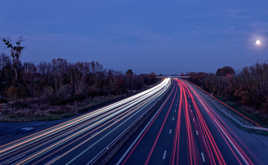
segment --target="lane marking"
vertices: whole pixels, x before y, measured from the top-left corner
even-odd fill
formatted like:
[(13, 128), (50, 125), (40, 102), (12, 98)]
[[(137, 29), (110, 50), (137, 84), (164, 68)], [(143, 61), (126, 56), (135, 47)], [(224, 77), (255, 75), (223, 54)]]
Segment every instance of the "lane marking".
[(94, 143), (92, 144), (87, 148), (81, 152), (75, 157), (73, 159), (66, 163), (66, 165), (70, 164), (81, 156), (89, 150), (94, 146), (104, 139), (105, 138), (112, 133), (118, 128), (122, 125), (124, 124), (132, 118), (136, 116), (135, 115), (142, 111), (144, 109), (142, 108), (141, 110), (134, 113), (133, 116), (130, 116), (125, 119), (125, 121), (124, 121), (114, 128), (109, 132), (99, 139)]
[(169, 129), (169, 134), (173, 133), (172, 132), (172, 129)]
[[(160, 107), (158, 110), (146, 125), (136, 138), (131, 144), (128, 148), (124, 153), (116, 164), (117, 165), (123, 164), (124, 159), (126, 160), (129, 158), (126, 158), (131, 151), (132, 151), (133, 147), (135, 147), (135, 145), (139, 144), (140, 141), (139, 140), (143, 138), (144, 134), (145, 134), (147, 129), (150, 129), (151, 126), (154, 121), (155, 120), (157, 120), (154, 118), (158, 118), (158, 117), (161, 112), (163, 108), (162, 106), (164, 106), (169, 98), (171, 97), (171, 95), (170, 93), (168, 97)], [(174, 91), (174, 86), (171, 90), (171, 93), (175, 92)]]
[[(96, 119), (99, 118), (99, 116), (96, 117), (96, 118), (89, 119), (89, 122), (94, 123), (95, 121), (98, 121)], [(106, 115), (105, 117), (109, 116), (109, 115), (111, 115), (111, 114), (109, 114), (108, 113), (106, 114), (106, 112), (99, 115)], [(27, 142), (27, 144), (29, 144), (30, 145), (31, 143), (33, 143), (38, 140), (35, 140), (32, 142), (30, 141), (30, 142)], [(73, 125), (70, 126), (68, 126), (69, 124), (67, 124), (67, 130), (70, 127), (73, 126)], [(72, 129), (71, 131), (74, 131), (77, 130), (77, 128)], [(132, 103), (128, 105), (136, 105), (134, 103)], [(84, 122), (82, 120), (79, 119), (79, 122)], [(17, 149), (20, 148), (21, 146), (18, 146), (18, 148), (15, 150), (14, 151), (16, 151)], [(52, 133), (52, 135), (48, 135), (48, 137), (53, 135), (54, 133)], [(74, 125), (75, 128), (78, 124)], [(11, 151), (7, 151), (7, 153), (11, 152)], [(64, 134), (67, 134), (68, 132), (64, 133)], [(109, 111), (111, 112), (116, 110)], [(83, 125), (80, 126), (80, 127), (84, 125), (84, 123), (83, 123)], [(35, 147), (39, 147), (40, 145), (37, 146)], [(126, 107), (129, 106), (127, 105)], [(47, 135), (45, 135), (46, 137)], [(40, 140), (42, 140), (39, 138)], [(137, 100), (138, 101), (138, 99)], [(71, 123), (71, 124), (73, 124)], [(18, 157), (18, 158), (20, 158)], [(142, 97), (141, 98), (142, 98)], [(108, 115), (107, 114), (108, 114)], [(78, 122), (78, 121), (77, 121)], [(87, 124), (88, 125), (88, 124)], [(53, 130), (52, 130), (53, 131)], [(50, 132), (51, 132), (51, 131)], [(70, 132), (70, 131), (69, 131)], [(63, 134), (62, 134), (63, 135)], [(38, 136), (39, 136), (39, 135)], [(41, 135), (40, 135), (41, 136)], [(55, 138), (54, 138), (55, 139)], [(47, 142), (46, 142), (47, 143)], [(0, 150), (1, 151), (1, 150)], [(13, 152), (13, 151), (12, 151)], [(6, 153), (5, 153), (6, 154)], [(21, 155), (21, 154), (20, 154)], [(17, 157), (17, 156), (16, 156)]]
[(222, 132), (228, 140), (230, 143), (234, 148), (243, 160), (245, 163), (245, 164), (249, 164), (248, 161), (244, 156), (239, 150), (235, 144), (233, 142), (231, 138), (230, 140), (230, 138), (226, 133), (221, 127), (216, 120), (217, 127), (218, 126)]
[(197, 136), (199, 135), (198, 131), (196, 130), (195, 132)]
[[(219, 119), (215, 118), (215, 120), (214, 120), (217, 126), (225, 136), (228, 140), (229, 142), (234, 148), (240, 156), (245, 163), (246, 164), (250, 164), (249, 161), (252, 161), (248, 158), (244, 156), (248, 156), (243, 152), (243, 149), (241, 154), (241, 152), (238, 145), (236, 143), (231, 137), (231, 136), (227, 134), (229, 133), (224, 130), (224, 126), (219, 122), (220, 120), (219, 121), (220, 117)], [(203, 97), (203, 100), (199, 94), (197, 94), (197, 92), (193, 90), (194, 94), (198, 97), (199, 97), (200, 103), (205, 109), (209, 116), (212, 118), (213, 116), (210, 112), (211, 106), (210, 108), (208, 104), (207, 106)], [(218, 116), (215, 112), (216, 117), (218, 117)], [(191, 89), (193, 88), (191, 87), (190, 87)]]
[[(17, 159), (21, 159), (19, 158), (25, 157), (23, 156), (27, 154), (22, 154), (24, 153), (21, 154), (17, 156), (16, 155)], [(72, 135), (69, 134), (69, 136), (67, 131), (66, 133), (65, 133), (61, 135), (63, 138), (63, 135), (68, 135), (67, 137)], [(39, 144), (39, 146), (35, 146), (37, 147), (32, 148), (26, 152), (28, 152), (31, 151), (36, 148), (40, 146)], [(44, 144), (48, 144), (49, 142), (50, 141), (43, 143), (42, 146)], [(101, 124), (106, 124), (104, 123), (108, 121), (105, 121)], [(63, 148), (65, 146), (62, 146), (59, 148)], [(117, 116), (121, 116), (120, 119), (121, 117), (122, 119), (121, 113), (120, 115)], [(122, 113), (123, 114), (127, 112), (128, 111)], [(90, 125), (89, 125), (86, 127), (90, 127)], [(96, 128), (100, 126), (102, 125), (97, 126)], [(60, 139), (58, 136), (57, 139)], [(8, 163), (6, 164), (10, 164), (12, 163)], [(145, 103), (141, 104), (144, 105), (144, 104)], [(130, 112), (126, 113), (128, 114)], [(93, 131), (95, 129), (94, 127)], [(67, 147), (69, 145), (68, 143)], [(107, 116), (109, 116), (108, 114)]]
[[(132, 118), (137, 114), (140, 112), (141, 112), (145, 109), (143, 108), (141, 108), (141, 109), (133, 114), (132, 113), (129, 117), (128, 115), (125, 120), (114, 128), (109, 132), (99, 139), (94, 143), (92, 144), (87, 148), (81, 152), (80, 153), (80, 154), (73, 158), (73, 159), (66, 163), (66, 165), (70, 164), (81, 156), (86, 152), (89, 150), (98, 143), (108, 136), (112, 133), (118, 128), (122, 125), (124, 124)], [(89, 137), (90, 139), (88, 139), (85, 141), (74, 147), (63, 154), (57, 157), (52, 160), (49, 161), (48, 164), (52, 164), (59, 159), (60, 159), (74, 150), (91, 139), (93, 138), (91, 137)]]
[(204, 154), (205, 153), (201, 152), (201, 155), (203, 163), (206, 161), (205, 158)]
[(67, 121), (61, 124), (56, 125), (52, 127), (36, 133), (32, 135), (24, 137), (4, 145), (0, 146), (0, 154), (1, 154), (9, 150), (9, 152), (11, 152), (10, 150), (18, 149), (20, 146), (25, 144), (31, 141), (31, 142), (37, 139), (42, 139), (50, 134), (54, 134), (57, 131), (61, 131), (62, 129), (66, 129), (67, 127), (76, 125), (80, 123), (96, 116), (103, 113), (104, 112), (109, 112), (107, 111), (118, 106), (120, 106), (141, 96), (157, 90), (158, 89), (163, 88), (170, 85), (170, 79), (165, 79), (162, 83), (152, 88), (133, 96), (105, 107), (97, 110), (93, 112), (89, 113), (73, 119), (74, 120)]
[(174, 121), (175, 119), (173, 116), (172, 120)]
[(167, 112), (163, 121), (161, 125), (160, 130), (159, 130), (154, 142), (152, 147), (150, 151), (144, 164), (144, 165), (148, 165), (152, 155), (153, 151), (154, 151), (157, 144), (160, 136), (164, 127), (165, 127), (166, 122), (168, 118), (173, 105), (174, 105), (174, 102), (177, 95), (177, 91), (178, 89), (176, 85), (176, 89), (174, 97), (172, 99), (171, 103)]
[(165, 150), (163, 154), (162, 159), (165, 160), (166, 158), (167, 150)]

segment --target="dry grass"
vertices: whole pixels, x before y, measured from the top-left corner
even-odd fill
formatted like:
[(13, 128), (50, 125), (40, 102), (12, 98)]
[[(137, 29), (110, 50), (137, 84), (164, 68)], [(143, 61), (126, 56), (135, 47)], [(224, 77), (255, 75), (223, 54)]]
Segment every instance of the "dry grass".
[(68, 104), (60, 106), (53, 106), (46, 104), (42, 104), (40, 105), (36, 104), (28, 105), (27, 108), (23, 108), (15, 109), (10, 108), (7, 110), (2, 111), (1, 115), (0, 116), (0, 121), (3, 122), (14, 122), (35, 121), (44, 121), (57, 120), (74, 116), (75, 115), (79, 114), (80, 110), (84, 112), (88, 111), (91, 107), (98, 105), (103, 104), (107, 102), (115, 100), (117, 98), (122, 97), (122, 95), (119, 95), (115, 96), (104, 96), (96, 97), (92, 99), (87, 99), (81, 102), (77, 102), (76, 104)]

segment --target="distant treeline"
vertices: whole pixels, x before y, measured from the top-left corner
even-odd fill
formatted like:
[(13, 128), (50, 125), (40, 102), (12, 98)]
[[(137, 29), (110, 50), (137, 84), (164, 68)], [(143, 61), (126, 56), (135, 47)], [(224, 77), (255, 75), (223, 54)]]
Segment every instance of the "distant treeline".
[(247, 106), (252, 107), (258, 111), (255, 113), (268, 114), (268, 63), (263, 63), (261, 64), (257, 64), (253, 66), (248, 67), (244, 67), (239, 73), (235, 73), (234, 69), (228, 66), (221, 68), (217, 70), (216, 74), (200, 73), (189, 73), (190, 79), (193, 82), (214, 95), (228, 100), (234, 101)]
[(2, 39), (2, 43), (10, 50), (10, 54), (0, 54), (0, 103), (9, 103), (10, 106), (13, 103), (19, 102), (21, 104), (16, 104), (17, 108), (14, 109), (27, 108), (31, 108), (29, 105), (33, 102), (40, 104), (53, 105), (60, 105), (69, 104), (78, 101), (95, 98), (97, 96), (113, 96), (131, 93), (144, 88), (157, 82), (156, 76), (154, 73), (148, 74), (136, 74), (130, 69), (125, 73), (123, 73), (105, 69), (99, 62), (92, 61), (88, 62), (81, 62), (71, 63), (64, 59), (60, 58), (56, 58), (49, 62), (42, 62), (36, 65), (37, 64), (26, 62), (21, 62), (20, 58), (23, 48), (20, 41), (13, 43), (10, 40)]
[(132, 70), (129, 70), (124, 74), (110, 70), (105, 70), (101, 64), (97, 62), (82, 62), (70, 63), (65, 60), (60, 58), (54, 59), (50, 62), (42, 62), (37, 65), (30, 63), (24, 63), (18, 62), (15, 66), (9, 56), (2, 54), (0, 57), (0, 96), (2, 101), (7, 100), (34, 97), (40, 97), (49, 99), (53, 102), (59, 102), (68, 98), (79, 99), (90, 97), (106, 95), (116, 95), (128, 92), (130, 90), (139, 90), (143, 88), (147, 85), (150, 85), (156, 82), (156, 78), (155, 74), (144, 74), (138, 75), (134, 74)]

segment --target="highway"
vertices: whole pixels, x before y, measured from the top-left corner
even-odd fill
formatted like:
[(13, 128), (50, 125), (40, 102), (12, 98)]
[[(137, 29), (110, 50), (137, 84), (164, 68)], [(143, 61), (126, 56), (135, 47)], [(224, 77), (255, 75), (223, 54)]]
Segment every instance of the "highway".
[(89, 162), (105, 148), (125, 130), (126, 130), (131, 123), (138, 119), (143, 115), (147, 113), (155, 103), (169, 91), (171, 84), (171, 80), (168, 77), (159, 84), (151, 88), (140, 93), (110, 105), (67, 121), (44, 130), (0, 146), (0, 165), (9, 164), (85, 164)]
[[(220, 102), (214, 99), (197, 87), (184, 80), (173, 78), (174, 79), (167, 78), (158, 85), (145, 91), (110, 105), (85, 114), (49, 128), (6, 144), (0, 146), (0, 164), (74, 164), (92, 164), (104, 150), (124, 133), (135, 122), (149, 112), (153, 107), (154, 113), (150, 117), (139, 130), (135, 132), (107, 164), (126, 165), (154, 165), (163, 164), (177, 165), (210, 164), (214, 165), (241, 164), (249, 165), (258, 164), (267, 164), (268, 159), (265, 153), (268, 149), (267, 144), (268, 140), (267, 136), (255, 137), (257, 135), (249, 133), (235, 126), (227, 117), (223, 115), (224, 107), (219, 106)], [(238, 117), (254, 125), (259, 125), (237, 112)], [(154, 108), (155, 103), (159, 103), (159, 107)]]
[[(244, 164), (248, 165), (257, 164), (265, 164), (264, 161), (260, 161), (257, 154), (261, 154), (260, 152), (256, 153), (250, 149), (245, 142), (247, 137), (242, 138), (238, 136), (237, 129), (232, 125), (230, 121), (223, 117), (222, 114), (208, 98), (205, 94), (201, 92), (198, 88), (183, 80), (176, 79), (176, 89), (172, 91), (172, 95), (162, 105), (156, 113), (139, 134), (132, 138), (130, 142), (111, 160), (110, 164), (125, 165), (134, 165), (141, 164), (148, 165), (165, 164), (176, 165), (181, 164), (185, 165), (202, 164), (222, 165), (231, 164)], [(256, 145), (259, 143), (256, 139), (251, 138)], [(241, 114), (240, 118), (247, 118)], [(266, 142), (268, 138), (265, 136)], [(267, 151), (265, 148), (263, 151)]]

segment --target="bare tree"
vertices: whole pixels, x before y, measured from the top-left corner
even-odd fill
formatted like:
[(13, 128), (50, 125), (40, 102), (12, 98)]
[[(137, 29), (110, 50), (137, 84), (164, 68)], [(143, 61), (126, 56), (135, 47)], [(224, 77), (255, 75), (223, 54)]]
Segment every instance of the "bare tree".
[(24, 48), (25, 47), (21, 46), (22, 40), (19, 40), (14, 43), (16, 44), (14, 44), (9, 40), (5, 38), (2, 39), (2, 40), (8, 49), (10, 49), (10, 54), (13, 60), (14, 69), (15, 75), (15, 81), (19, 80), (18, 79), (18, 75), (20, 62), (20, 59), (22, 51)]

